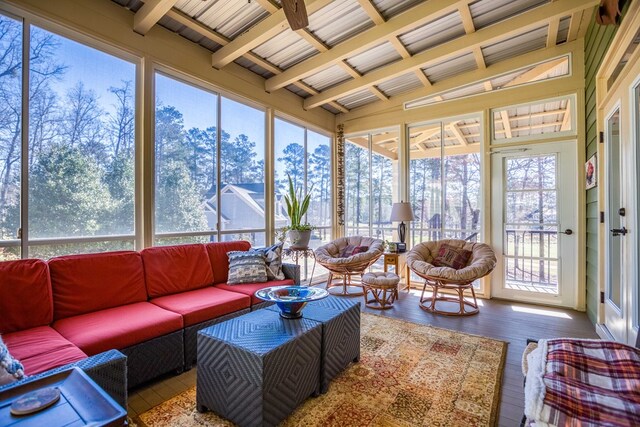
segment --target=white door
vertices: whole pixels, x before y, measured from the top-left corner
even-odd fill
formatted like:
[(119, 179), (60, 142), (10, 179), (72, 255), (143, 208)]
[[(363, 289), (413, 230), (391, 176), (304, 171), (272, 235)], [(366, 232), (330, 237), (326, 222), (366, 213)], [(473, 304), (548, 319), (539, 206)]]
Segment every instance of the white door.
[(629, 256), (627, 244), (628, 234), (626, 216), (631, 212), (627, 212), (626, 201), (627, 179), (622, 178), (631, 176), (626, 169), (623, 159), (625, 155), (631, 155), (628, 151), (629, 147), (623, 147), (620, 136), (620, 107), (616, 106), (606, 119), (605, 126), (605, 174), (606, 178), (605, 199), (605, 268), (604, 306), (605, 324), (615, 341), (627, 342), (627, 312), (626, 289), (625, 284), (629, 282), (629, 265), (623, 261)]
[(575, 308), (577, 288), (577, 241), (576, 237), (577, 217), (577, 158), (575, 142), (556, 143), (529, 145), (518, 148), (507, 148), (492, 153), (492, 242), (499, 260), (492, 281), (492, 296), (525, 302), (535, 302)]

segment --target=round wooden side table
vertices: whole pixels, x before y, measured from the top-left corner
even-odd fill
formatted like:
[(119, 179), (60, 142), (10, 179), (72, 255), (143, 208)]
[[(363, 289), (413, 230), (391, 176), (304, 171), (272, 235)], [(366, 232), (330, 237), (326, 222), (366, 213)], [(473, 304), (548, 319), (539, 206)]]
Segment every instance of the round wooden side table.
[(398, 291), (399, 277), (397, 274), (388, 272), (370, 272), (362, 275), (362, 285), (364, 293), (365, 306), (374, 309), (383, 310), (392, 308), (394, 302), (398, 296)]

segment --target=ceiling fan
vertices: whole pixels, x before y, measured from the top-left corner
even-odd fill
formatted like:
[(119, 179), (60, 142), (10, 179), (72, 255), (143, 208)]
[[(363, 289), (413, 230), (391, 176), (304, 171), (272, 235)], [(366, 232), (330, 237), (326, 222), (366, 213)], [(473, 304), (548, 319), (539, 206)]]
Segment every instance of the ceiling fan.
[(296, 30), (304, 28), (308, 25), (308, 17), (304, 0), (281, 0), (284, 11), (286, 17), (291, 29)]

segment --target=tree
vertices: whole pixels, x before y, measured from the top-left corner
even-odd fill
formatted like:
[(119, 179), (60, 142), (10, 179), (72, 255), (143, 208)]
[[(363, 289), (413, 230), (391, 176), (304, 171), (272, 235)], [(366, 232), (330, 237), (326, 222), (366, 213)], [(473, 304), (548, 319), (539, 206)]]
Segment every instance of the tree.
[[(284, 163), (285, 175), (290, 176), (296, 191), (304, 186), (305, 168), (305, 151), (303, 145), (296, 143), (290, 143), (284, 148), (282, 157), (277, 158), (277, 161)], [(282, 190), (288, 189), (288, 178), (277, 183), (277, 186)]]
[(318, 217), (311, 220), (317, 223), (327, 222), (331, 217), (331, 202), (330, 198), (331, 192), (331, 159), (330, 146), (323, 144), (315, 148), (309, 159), (309, 180), (313, 186), (314, 195), (313, 199), (320, 204), (319, 208), (313, 209), (313, 213)]
[(256, 144), (252, 141), (244, 134), (240, 134), (231, 142), (223, 140), (221, 144), (221, 160), (220, 164), (221, 172), (221, 179), (224, 184), (237, 184), (257, 182), (263, 182), (264, 178), (258, 179), (259, 172), (255, 171), (257, 165), (255, 159), (257, 155), (255, 151)]
[(122, 81), (122, 86), (118, 87), (110, 87), (109, 92), (116, 96), (115, 112), (110, 114), (107, 125), (107, 131), (111, 145), (111, 151), (116, 158), (122, 153), (126, 156), (131, 156), (134, 152), (135, 130), (135, 121), (133, 97), (134, 88), (130, 80)]
[(29, 190), (29, 215), (30, 237), (60, 237), (97, 235), (105, 232), (106, 221), (113, 206), (109, 190), (103, 181), (102, 171), (97, 163), (78, 148), (64, 145), (55, 145), (39, 158), (30, 175)]
[(156, 232), (189, 231), (200, 231), (208, 229), (206, 219), (202, 205), (202, 201), (192, 180), (187, 167), (183, 162), (172, 160), (164, 163), (162, 170), (158, 171), (158, 177), (156, 187)]
[(66, 108), (63, 113), (58, 134), (63, 143), (67, 144), (72, 147), (77, 147), (81, 149), (84, 154), (92, 156), (98, 160), (104, 157), (106, 150), (104, 140), (104, 127), (101, 119), (104, 114), (104, 110), (100, 107), (98, 98), (94, 91), (85, 89), (84, 82), (80, 81), (66, 92)]

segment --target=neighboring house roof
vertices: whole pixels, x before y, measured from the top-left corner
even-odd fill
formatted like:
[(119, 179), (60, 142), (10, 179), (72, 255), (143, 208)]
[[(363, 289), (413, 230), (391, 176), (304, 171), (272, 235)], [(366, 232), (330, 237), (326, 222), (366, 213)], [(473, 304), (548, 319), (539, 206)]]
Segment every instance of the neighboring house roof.
[[(261, 216), (265, 216), (264, 201), (264, 183), (241, 183), (239, 184), (223, 184), (221, 191), (222, 195), (232, 193), (250, 209), (257, 214)], [(276, 209), (275, 218), (276, 222), (286, 221), (287, 219), (284, 208), (282, 205), (282, 195), (276, 195)], [(205, 209), (215, 213), (217, 201), (215, 191), (212, 193), (211, 191), (207, 193), (207, 199), (204, 203)], [(229, 219), (224, 217), (221, 212), (223, 220), (229, 221)]]

